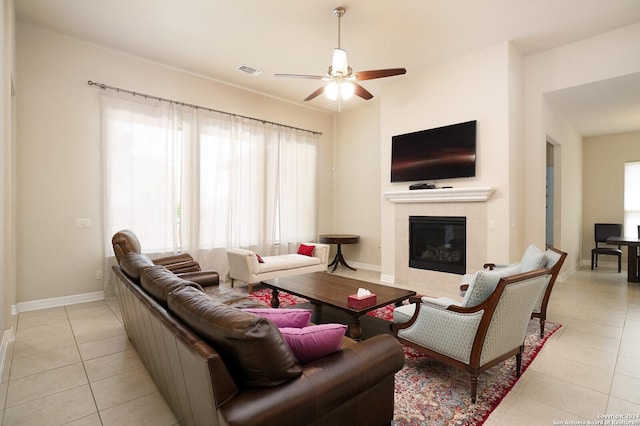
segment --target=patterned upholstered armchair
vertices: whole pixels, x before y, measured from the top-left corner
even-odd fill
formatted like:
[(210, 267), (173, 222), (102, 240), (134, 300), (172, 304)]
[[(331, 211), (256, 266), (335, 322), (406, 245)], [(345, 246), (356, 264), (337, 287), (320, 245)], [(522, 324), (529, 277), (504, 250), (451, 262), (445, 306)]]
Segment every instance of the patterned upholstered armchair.
[[(525, 334), (532, 310), (548, 282), (551, 272), (548, 268), (500, 278), (496, 287), (485, 300), (476, 306), (464, 307), (453, 305), (447, 306), (424, 302), (420, 296), (411, 298), (413, 312), (409, 320), (405, 322), (407, 311), (397, 307), (391, 329), (400, 342), (433, 358), (469, 372), (471, 383), (471, 400), (475, 403), (479, 373), (496, 365), (512, 356), (516, 355), (516, 375), (520, 375)], [(484, 271), (478, 273), (483, 276)]]
[[(506, 270), (511, 274), (516, 273), (514, 268), (519, 268), (519, 272), (525, 272), (543, 267), (551, 270), (551, 277), (547, 286), (534, 307), (531, 318), (538, 318), (540, 322), (540, 338), (544, 336), (547, 308), (551, 293), (558, 275), (567, 256), (567, 253), (550, 246), (543, 252), (534, 245), (531, 245), (525, 252), (520, 262), (506, 266), (500, 266), (493, 263), (486, 263), (483, 268), (495, 271)], [(460, 288), (462, 294), (465, 295), (470, 282), (475, 278), (471, 273), (463, 277), (463, 283)]]

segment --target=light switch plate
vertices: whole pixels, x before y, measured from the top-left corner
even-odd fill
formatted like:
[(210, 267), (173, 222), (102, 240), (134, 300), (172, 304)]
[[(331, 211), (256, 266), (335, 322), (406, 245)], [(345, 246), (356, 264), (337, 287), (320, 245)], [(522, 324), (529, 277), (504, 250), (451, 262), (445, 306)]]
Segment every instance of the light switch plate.
[(89, 228), (92, 226), (91, 223), (91, 219), (87, 218), (76, 218), (75, 221), (75, 227), (78, 228)]

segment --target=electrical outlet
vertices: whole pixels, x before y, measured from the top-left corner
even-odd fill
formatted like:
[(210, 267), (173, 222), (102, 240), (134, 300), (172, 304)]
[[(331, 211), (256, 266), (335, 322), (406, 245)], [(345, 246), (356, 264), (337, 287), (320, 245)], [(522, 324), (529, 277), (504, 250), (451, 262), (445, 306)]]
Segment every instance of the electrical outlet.
[(100, 280), (104, 277), (103, 276), (102, 270), (96, 270), (95, 273), (95, 278), (96, 280)]

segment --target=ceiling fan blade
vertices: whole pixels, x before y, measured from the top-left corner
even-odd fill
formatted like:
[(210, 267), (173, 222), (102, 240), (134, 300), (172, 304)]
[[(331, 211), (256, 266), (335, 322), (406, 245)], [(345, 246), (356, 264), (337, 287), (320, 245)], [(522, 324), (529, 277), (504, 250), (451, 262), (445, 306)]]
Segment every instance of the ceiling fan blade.
[(354, 94), (366, 100), (372, 99), (373, 95), (363, 87), (355, 82), (351, 82), (355, 87)]
[(305, 97), (304, 101), (308, 101), (313, 99), (323, 93), (326, 86), (327, 85), (325, 85), (316, 90), (312, 93), (306, 98)]
[(324, 79), (327, 77), (325, 76), (310, 75), (294, 74), (274, 74), (275, 77), (297, 78), (306, 79)]
[(355, 80), (359, 81), (366, 80), (381, 78), (405, 74), (407, 70), (404, 68), (394, 68), (390, 69), (386, 69), (374, 70), (362, 71), (354, 72)]

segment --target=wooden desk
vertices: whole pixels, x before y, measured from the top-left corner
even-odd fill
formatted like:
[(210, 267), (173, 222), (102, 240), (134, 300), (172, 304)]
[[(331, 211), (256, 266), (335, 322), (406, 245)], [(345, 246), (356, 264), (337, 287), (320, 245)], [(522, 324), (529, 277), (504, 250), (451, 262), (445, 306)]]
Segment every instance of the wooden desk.
[(622, 245), (627, 246), (627, 255), (628, 253), (627, 267), (628, 271), (627, 272), (628, 277), (627, 278), (628, 282), (638, 282), (638, 256), (637, 258), (638, 247), (640, 247), (640, 238), (618, 237), (609, 237), (607, 240), (607, 244), (612, 245)]
[(359, 242), (359, 235), (341, 234), (327, 234), (319, 236), (319, 242), (325, 244), (337, 244), (337, 252), (332, 262), (328, 265), (329, 269), (333, 265), (333, 273), (340, 264), (347, 268), (355, 271), (356, 269), (348, 265), (345, 260), (342, 254), (341, 247), (342, 244), (354, 244)]

